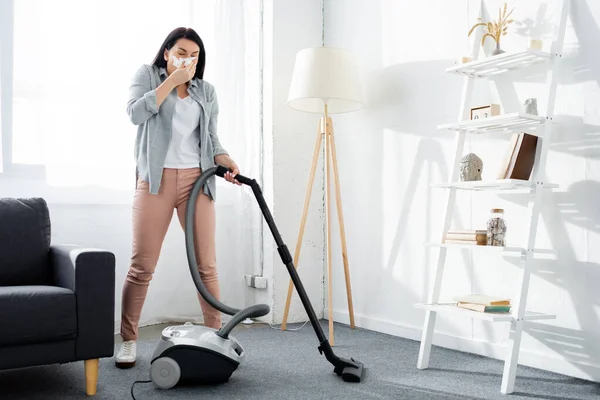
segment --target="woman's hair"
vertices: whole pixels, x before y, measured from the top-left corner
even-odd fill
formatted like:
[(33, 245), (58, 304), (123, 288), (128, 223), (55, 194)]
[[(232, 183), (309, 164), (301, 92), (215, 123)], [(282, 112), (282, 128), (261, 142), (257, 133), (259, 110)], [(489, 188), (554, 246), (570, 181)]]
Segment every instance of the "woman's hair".
[(152, 64), (160, 68), (161, 67), (167, 68), (167, 62), (164, 58), (164, 50), (170, 50), (180, 38), (188, 39), (196, 43), (199, 47), (198, 61), (196, 67), (195, 78), (203, 79), (204, 69), (205, 71), (206, 55), (204, 45), (199, 35), (191, 28), (180, 27), (173, 30), (166, 38), (157, 53)]

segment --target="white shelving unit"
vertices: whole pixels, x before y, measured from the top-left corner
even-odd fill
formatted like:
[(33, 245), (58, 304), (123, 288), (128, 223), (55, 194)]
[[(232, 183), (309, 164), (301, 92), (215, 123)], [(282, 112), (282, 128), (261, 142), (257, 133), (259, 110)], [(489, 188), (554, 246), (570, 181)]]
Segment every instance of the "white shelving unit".
[(473, 251), (481, 251), (491, 253), (497, 253), (503, 256), (524, 256), (526, 253), (526, 249), (518, 247), (506, 247), (492, 246), (480, 245), (453, 243), (445, 243), (426, 243), (425, 246), (430, 247), (444, 248), (459, 249), (467, 249)]
[(475, 78), (486, 78), (516, 69), (520, 69), (531, 65), (549, 61), (552, 57), (551, 53), (528, 49), (522, 52), (510, 53), (504, 53), (493, 57), (493, 59), (477, 60), (447, 68), (446, 72), (459, 74)]
[(509, 134), (523, 132), (529, 133), (533, 135), (540, 136), (540, 128), (543, 128), (546, 118), (541, 116), (527, 114), (516, 112), (489, 117), (484, 119), (472, 120), (465, 120), (453, 123), (446, 124), (437, 126), (439, 130), (446, 130), (455, 131), (472, 134)]
[(442, 183), (437, 183), (430, 185), (431, 187), (444, 188), (451, 188), (463, 190), (480, 191), (491, 191), (495, 192), (514, 191), (534, 191), (538, 185), (548, 188), (557, 188), (558, 184), (539, 182), (535, 182), (527, 180), (509, 179), (498, 179), (500, 180), (478, 181), (461, 181)]
[[(437, 313), (451, 314), (461, 324), (463, 317), (495, 322), (505, 322), (509, 324), (511, 332), (506, 354), (500, 392), (508, 395), (514, 391), (517, 365), (524, 323), (528, 321), (554, 319), (555, 315), (544, 314), (527, 309), (527, 300), (534, 250), (540, 211), (541, 191), (559, 186), (545, 182), (545, 169), (548, 147), (553, 131), (553, 119), (557, 82), (557, 73), (562, 55), (566, 23), (571, 0), (561, 0), (558, 34), (549, 53), (531, 50), (479, 58), (482, 28), (478, 28), (473, 45), (473, 61), (447, 68), (446, 72), (465, 76), (460, 111), (456, 122), (437, 126), (439, 130), (455, 131), (456, 141), (453, 169), (449, 182), (431, 185), (446, 190), (445, 218), (440, 243), (426, 243), (431, 247), (439, 248), (439, 252), (433, 286), (428, 303), (414, 305), (426, 311), (417, 366), (420, 370), (428, 368)], [(517, 288), (518, 295), (513, 299), (510, 313), (483, 313), (459, 308), (453, 303), (445, 303), (440, 298), (443, 274), (447, 252), (453, 249), (487, 252), (491, 255), (519, 257), (523, 265), (521, 278)], [(450, 229), (457, 190), (505, 192), (510, 191), (525, 191), (531, 195), (528, 208), (530, 215), (528, 240), (525, 247), (499, 247), (480, 245), (445, 243), (445, 233)], [(538, 136), (535, 162), (531, 180), (508, 179), (488, 181), (462, 182), (458, 181), (459, 165), (463, 154), (466, 134), (509, 134), (522, 132)], [(549, 67), (547, 80), (548, 102), (545, 116), (533, 115), (516, 112), (473, 121), (468, 118), (475, 80), (489, 77), (517, 69), (525, 68), (542, 62), (549, 62)]]
[[(438, 303), (436, 304), (416, 304), (415, 307), (435, 312), (453, 313), (459, 316), (467, 317), (494, 322), (513, 322), (517, 317), (511, 313), (484, 313), (461, 308), (458, 307), (451, 303), (446, 304), (442, 303)], [(557, 316), (554, 315), (538, 313), (530, 311), (526, 311), (524, 318), (526, 320), (536, 320), (553, 319)]]

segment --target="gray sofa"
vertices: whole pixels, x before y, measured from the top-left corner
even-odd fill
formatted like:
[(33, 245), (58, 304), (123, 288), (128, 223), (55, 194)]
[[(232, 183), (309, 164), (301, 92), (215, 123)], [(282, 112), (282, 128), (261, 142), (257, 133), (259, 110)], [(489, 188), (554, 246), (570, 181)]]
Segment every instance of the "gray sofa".
[(68, 246), (51, 245), (51, 226), (48, 206), (44, 199), (38, 198), (17, 199), (5, 198), (0, 200), (0, 369), (10, 369), (67, 362), (84, 361), (86, 382), (86, 394), (91, 395), (96, 393), (99, 358), (112, 357), (114, 350), (115, 264), (115, 255), (108, 251)]

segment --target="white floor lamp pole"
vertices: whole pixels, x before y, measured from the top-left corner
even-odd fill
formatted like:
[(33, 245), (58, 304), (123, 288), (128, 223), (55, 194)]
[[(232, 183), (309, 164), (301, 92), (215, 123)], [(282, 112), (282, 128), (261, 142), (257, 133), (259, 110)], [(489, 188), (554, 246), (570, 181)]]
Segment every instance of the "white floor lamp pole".
[[(332, 296), (331, 205), (331, 169), (333, 165), (333, 178), (335, 189), (336, 203), (348, 302), (350, 325), (354, 328), (354, 314), (342, 206), (338, 167), (332, 121), (328, 114), (351, 112), (362, 108), (362, 90), (358, 68), (351, 52), (335, 48), (320, 47), (305, 49), (298, 51), (289, 93), (288, 103), (290, 107), (300, 111), (323, 114), (319, 123), (300, 226), (294, 257), (294, 264), (297, 268), (314, 180), (319, 153), (324, 138), (326, 173), (326, 200), (328, 297), (329, 327), (329, 343), (334, 346)], [(281, 330), (286, 330), (293, 285), (290, 279)]]

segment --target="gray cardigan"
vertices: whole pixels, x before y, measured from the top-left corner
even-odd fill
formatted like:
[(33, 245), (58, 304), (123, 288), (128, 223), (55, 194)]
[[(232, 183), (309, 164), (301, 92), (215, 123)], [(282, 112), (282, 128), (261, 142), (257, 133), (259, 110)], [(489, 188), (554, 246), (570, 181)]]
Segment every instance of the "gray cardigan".
[[(160, 187), (164, 163), (172, 133), (172, 120), (177, 99), (177, 90), (172, 90), (158, 109), (155, 89), (164, 81), (168, 75), (165, 68), (159, 68), (153, 65), (142, 65), (135, 74), (130, 87), (127, 105), (127, 112), (132, 123), (138, 126), (134, 152), (137, 168), (137, 175), (143, 180), (149, 182), (149, 193), (157, 194)], [(221, 154), (229, 154), (221, 145), (216, 132), (219, 107), (214, 87), (210, 83), (193, 77), (188, 88), (189, 96), (200, 104), (202, 111), (200, 119), (200, 142), (199, 146), (200, 158), (200, 169), (205, 170), (215, 165), (214, 157)], [(207, 182), (204, 191), (211, 199), (215, 200), (215, 179), (213, 175)]]

